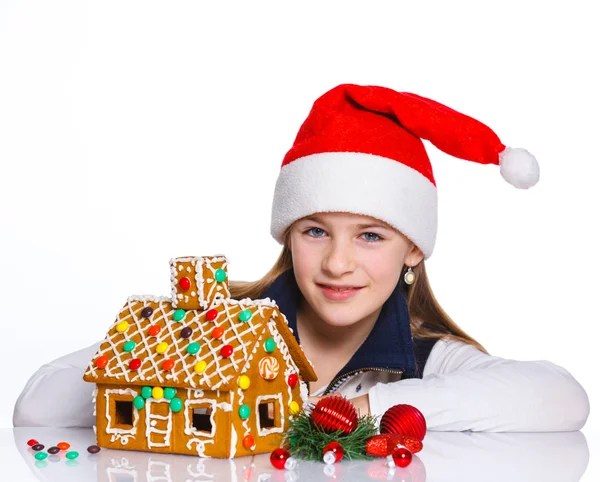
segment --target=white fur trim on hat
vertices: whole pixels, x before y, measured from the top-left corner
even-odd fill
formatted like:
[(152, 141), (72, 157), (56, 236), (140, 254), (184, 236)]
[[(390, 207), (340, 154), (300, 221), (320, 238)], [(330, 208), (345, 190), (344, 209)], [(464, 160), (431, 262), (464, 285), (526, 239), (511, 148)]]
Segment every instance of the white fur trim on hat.
[(416, 170), (400, 162), (376, 155), (350, 152), (328, 152), (310, 155), (297, 159), (281, 168), (276, 184), (272, 207), (271, 234), (279, 243), (283, 244), (282, 235), (286, 228), (298, 219), (318, 212), (346, 212), (370, 216), (384, 221), (397, 229), (412, 241), (424, 253), (425, 259), (430, 257), (434, 248), (437, 230), (437, 189), (432, 182)]
[(500, 172), (503, 178), (509, 183), (515, 187), (522, 189), (526, 189), (535, 185), (539, 180), (540, 171), (538, 162), (534, 156), (525, 149), (521, 148), (514, 148), (506, 147), (499, 155)]

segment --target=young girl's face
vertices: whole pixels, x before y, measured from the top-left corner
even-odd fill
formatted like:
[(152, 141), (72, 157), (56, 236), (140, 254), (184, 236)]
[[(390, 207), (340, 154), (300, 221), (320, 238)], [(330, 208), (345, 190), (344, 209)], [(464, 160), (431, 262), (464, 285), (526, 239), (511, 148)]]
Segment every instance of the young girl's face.
[[(297, 283), (311, 310), (324, 322), (333, 326), (350, 326), (378, 313), (384, 302), (388, 299), (398, 282), (404, 264), (414, 266), (422, 260), (423, 254), (408, 238), (384, 222), (372, 217), (346, 213), (318, 213), (295, 222), (290, 234), (290, 246)], [(324, 285), (342, 286), (347, 285), (359, 288), (351, 292), (350, 297), (324, 289)]]

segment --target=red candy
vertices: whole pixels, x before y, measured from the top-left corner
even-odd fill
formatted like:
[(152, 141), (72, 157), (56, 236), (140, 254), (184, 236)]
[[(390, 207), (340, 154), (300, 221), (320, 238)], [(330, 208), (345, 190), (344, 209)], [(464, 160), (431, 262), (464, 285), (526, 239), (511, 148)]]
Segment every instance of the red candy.
[(180, 288), (184, 291), (187, 291), (191, 286), (190, 278), (184, 277), (179, 280), (179, 284)]
[(105, 368), (107, 365), (109, 360), (107, 356), (103, 355), (99, 357), (98, 357), (95, 362), (96, 367), (100, 368), (101, 369)]
[(170, 370), (174, 367), (174, 363), (176, 363), (171, 359), (165, 359), (163, 362), (162, 366), (163, 370)]
[(135, 358), (131, 360), (129, 364), (129, 369), (132, 370), (138, 370), (141, 366), (141, 360), (137, 358)]
[(288, 376), (287, 382), (290, 387), (293, 388), (295, 387), (298, 381), (298, 377), (297, 374), (293, 373)]
[(407, 449), (403, 447), (395, 447), (392, 452), (392, 457), (395, 465), (402, 468), (407, 467), (411, 463), (412, 459), (412, 453)]
[(149, 327), (148, 331), (148, 335), (151, 336), (157, 336), (161, 330), (161, 327), (158, 325), (153, 325)]
[(233, 347), (230, 345), (224, 345), (221, 350), (221, 355), (224, 357), (230, 357), (233, 353)]
[(30, 439), (27, 443), (28, 446), (32, 447), (32, 446), (37, 444), (39, 443), (38, 441), (34, 439)]
[(222, 327), (215, 327), (212, 332), (212, 337), (216, 339), (217, 339), (222, 337), (224, 333), (224, 328)]
[(212, 321), (217, 318), (218, 314), (218, 312), (216, 309), (212, 309), (206, 312), (206, 318), (208, 321)]
[(61, 442), (56, 445), (56, 446), (62, 450), (66, 450), (70, 448), (70, 444), (69, 444), (65, 442)]
[(243, 439), (243, 444), (244, 448), (249, 449), (250, 449), (254, 446), (255, 442), (253, 436), (249, 434), (250, 435), (246, 435)]
[(285, 463), (290, 456), (290, 453), (286, 450), (282, 448), (278, 448), (271, 453), (270, 458), (271, 463), (275, 468), (280, 469), (284, 469)]

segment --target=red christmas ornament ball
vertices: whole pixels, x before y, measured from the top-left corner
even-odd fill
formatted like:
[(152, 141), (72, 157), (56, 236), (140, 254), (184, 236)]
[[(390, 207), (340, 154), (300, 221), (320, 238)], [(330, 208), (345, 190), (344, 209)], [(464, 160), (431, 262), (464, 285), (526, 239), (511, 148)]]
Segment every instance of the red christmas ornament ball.
[(384, 414), (381, 419), (380, 426), (380, 433), (387, 433), (412, 437), (420, 441), (422, 441), (426, 433), (426, 420), (422, 413), (415, 407), (407, 404), (401, 404), (390, 407)]
[(328, 443), (323, 450), (323, 455), (324, 455), (328, 452), (332, 452), (335, 456), (335, 461), (336, 463), (340, 461), (343, 457), (344, 455), (344, 450), (342, 446), (342, 445), (335, 441), (331, 441), (333, 442)]
[(312, 410), (311, 419), (315, 426), (327, 433), (332, 433), (338, 430), (348, 434), (354, 431), (358, 423), (358, 416), (355, 408), (351, 402), (341, 395), (333, 395), (321, 399)]
[(273, 451), (270, 456), (270, 461), (273, 466), (278, 469), (284, 469), (285, 463), (290, 456), (290, 454), (287, 450), (282, 448), (278, 448)]
[(407, 448), (403, 447), (395, 447), (392, 451), (392, 457), (395, 465), (402, 468), (407, 467), (411, 463), (412, 459), (412, 454)]

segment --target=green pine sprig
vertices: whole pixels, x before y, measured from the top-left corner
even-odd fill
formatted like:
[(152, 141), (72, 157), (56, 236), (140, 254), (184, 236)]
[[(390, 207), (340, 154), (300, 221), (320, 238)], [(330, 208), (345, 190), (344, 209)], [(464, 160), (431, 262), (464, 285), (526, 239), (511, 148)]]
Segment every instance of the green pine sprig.
[(378, 433), (377, 417), (369, 415), (359, 417), (356, 429), (347, 435), (341, 429), (333, 433), (327, 433), (315, 425), (312, 421), (310, 412), (302, 411), (290, 419), (290, 428), (284, 435), (283, 444), (293, 456), (300, 459), (322, 461), (324, 446), (333, 441), (337, 441), (344, 448), (344, 458), (369, 460), (375, 458), (366, 453), (366, 443), (369, 438)]

